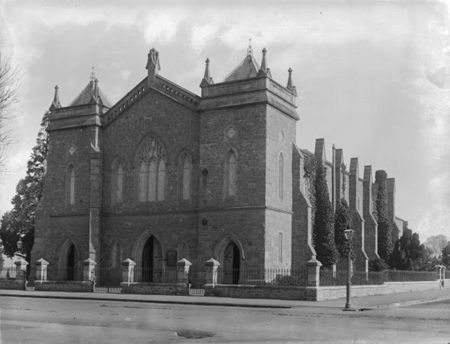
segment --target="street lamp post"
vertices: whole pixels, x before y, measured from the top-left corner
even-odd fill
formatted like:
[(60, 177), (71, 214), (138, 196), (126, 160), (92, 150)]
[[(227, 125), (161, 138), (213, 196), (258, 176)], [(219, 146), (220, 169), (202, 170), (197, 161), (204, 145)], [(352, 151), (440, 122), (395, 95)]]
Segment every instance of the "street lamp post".
[(351, 307), (350, 299), (351, 297), (351, 258), (352, 244), (353, 230), (351, 229), (346, 229), (344, 232), (346, 240), (348, 245), (347, 252), (347, 274), (346, 295), (346, 303), (344, 309), (344, 311), (352, 311), (356, 310)]

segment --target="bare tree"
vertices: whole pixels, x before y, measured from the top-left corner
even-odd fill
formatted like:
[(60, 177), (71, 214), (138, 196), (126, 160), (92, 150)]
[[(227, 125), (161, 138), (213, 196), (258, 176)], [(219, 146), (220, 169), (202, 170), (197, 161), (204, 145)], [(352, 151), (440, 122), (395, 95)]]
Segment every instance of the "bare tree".
[(10, 133), (7, 128), (7, 121), (10, 116), (10, 107), (16, 100), (15, 85), (16, 87), (16, 77), (17, 73), (15, 73), (8, 60), (3, 57), (0, 52), (0, 173), (4, 166), (6, 158), (7, 148), (11, 142), (11, 138)]

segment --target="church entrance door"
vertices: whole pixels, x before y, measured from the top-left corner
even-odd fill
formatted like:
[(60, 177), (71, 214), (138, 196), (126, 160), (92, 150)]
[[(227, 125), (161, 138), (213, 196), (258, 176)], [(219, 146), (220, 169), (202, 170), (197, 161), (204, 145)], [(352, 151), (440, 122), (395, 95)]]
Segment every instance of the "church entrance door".
[(161, 282), (161, 271), (162, 273), (161, 264), (162, 264), (161, 260), (162, 254), (160, 245), (158, 241), (154, 236), (150, 236), (147, 240), (142, 251), (141, 282)]
[(67, 280), (69, 281), (73, 281), (75, 276), (75, 246), (72, 244), (71, 244), (68, 251), (67, 258), (67, 265), (66, 270)]
[(227, 246), (224, 252), (223, 273), (223, 283), (228, 284), (238, 284), (240, 276), (240, 252), (238, 247), (235, 243), (231, 241)]

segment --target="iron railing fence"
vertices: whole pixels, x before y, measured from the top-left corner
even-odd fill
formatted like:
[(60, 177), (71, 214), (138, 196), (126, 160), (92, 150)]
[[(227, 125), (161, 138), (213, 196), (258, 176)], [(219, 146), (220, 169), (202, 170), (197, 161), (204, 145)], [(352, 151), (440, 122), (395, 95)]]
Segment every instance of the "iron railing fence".
[(266, 268), (268, 269), (255, 268), (225, 269), (219, 266), (218, 273), (218, 283), (225, 284), (265, 285), (282, 286), (302, 286), (306, 285), (307, 277), (307, 273), (306, 268), (298, 268), (294, 269), (282, 268)]
[[(371, 285), (382, 284), (385, 282), (396, 282), (419, 281), (433, 281), (438, 280), (439, 277), (437, 271), (414, 271), (392, 270), (386, 270), (384, 271), (376, 272), (354, 271), (351, 277), (351, 283), (354, 285)], [(337, 286), (346, 285), (347, 281), (347, 271), (343, 271), (341, 270), (334, 272), (328, 269), (321, 269), (320, 274), (320, 286)]]
[(395, 270), (388, 270), (387, 272), (386, 281), (392, 282), (415, 281), (433, 281), (439, 279), (439, 275), (437, 271), (417, 271)]
[[(176, 267), (172, 268), (135, 268), (134, 271), (133, 282), (162, 283), (177, 283), (177, 274)], [(101, 287), (118, 287), (123, 280), (123, 276), (127, 272), (122, 268), (102, 268), (97, 270), (97, 275), (99, 279), (96, 282), (96, 284)]]
[[(354, 285), (372, 285), (383, 284), (386, 278), (385, 276), (385, 272), (375, 272), (355, 271), (351, 277), (351, 283)], [(347, 284), (347, 271), (338, 271), (334, 272), (331, 270), (325, 269), (321, 269), (320, 274), (319, 286), (342, 286)]]

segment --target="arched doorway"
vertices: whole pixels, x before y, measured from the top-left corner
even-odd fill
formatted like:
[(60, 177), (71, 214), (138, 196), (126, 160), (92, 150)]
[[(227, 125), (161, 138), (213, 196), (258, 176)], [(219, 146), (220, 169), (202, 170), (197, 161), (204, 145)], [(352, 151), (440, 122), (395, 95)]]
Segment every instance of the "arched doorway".
[(239, 284), (241, 258), (240, 252), (238, 246), (231, 240), (225, 249), (224, 253), (223, 270), (223, 283), (228, 284)]
[(162, 254), (161, 247), (158, 241), (154, 236), (150, 236), (145, 243), (142, 251), (141, 268), (141, 282), (161, 282), (162, 264)]
[(73, 281), (75, 278), (75, 246), (72, 244), (71, 244), (68, 250), (67, 256), (66, 271), (66, 279), (69, 281)]

